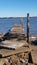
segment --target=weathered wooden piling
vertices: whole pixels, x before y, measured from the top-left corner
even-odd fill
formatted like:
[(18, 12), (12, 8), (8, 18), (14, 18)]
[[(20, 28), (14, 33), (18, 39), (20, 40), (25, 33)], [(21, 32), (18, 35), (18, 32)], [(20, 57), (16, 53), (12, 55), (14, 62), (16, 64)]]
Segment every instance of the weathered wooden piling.
[(30, 27), (29, 22), (29, 13), (27, 13), (27, 41), (29, 44), (29, 25)]

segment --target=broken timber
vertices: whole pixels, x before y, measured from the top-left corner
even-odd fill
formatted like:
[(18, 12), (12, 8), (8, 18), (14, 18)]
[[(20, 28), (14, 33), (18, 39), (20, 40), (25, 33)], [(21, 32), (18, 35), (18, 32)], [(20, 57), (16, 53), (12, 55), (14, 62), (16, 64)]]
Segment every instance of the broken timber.
[(32, 45), (34, 46), (30, 45), (30, 48), (33, 50), (31, 50), (32, 62), (36, 65), (37, 65), (37, 46)]

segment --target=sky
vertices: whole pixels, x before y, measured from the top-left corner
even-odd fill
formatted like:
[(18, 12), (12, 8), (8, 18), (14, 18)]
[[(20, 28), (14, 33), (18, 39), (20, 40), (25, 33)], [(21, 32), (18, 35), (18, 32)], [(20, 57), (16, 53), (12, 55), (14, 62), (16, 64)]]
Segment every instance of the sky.
[(0, 17), (26, 17), (27, 16), (27, 12), (28, 14), (29, 12), (30, 16), (37, 16), (37, 0), (0, 0)]

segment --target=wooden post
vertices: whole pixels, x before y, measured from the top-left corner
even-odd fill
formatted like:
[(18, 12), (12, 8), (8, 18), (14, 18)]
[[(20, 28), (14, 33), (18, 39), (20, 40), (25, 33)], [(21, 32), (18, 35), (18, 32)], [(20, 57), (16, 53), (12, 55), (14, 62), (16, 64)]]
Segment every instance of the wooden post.
[(27, 13), (27, 41), (29, 44), (29, 25), (30, 27), (29, 20), (29, 13)]

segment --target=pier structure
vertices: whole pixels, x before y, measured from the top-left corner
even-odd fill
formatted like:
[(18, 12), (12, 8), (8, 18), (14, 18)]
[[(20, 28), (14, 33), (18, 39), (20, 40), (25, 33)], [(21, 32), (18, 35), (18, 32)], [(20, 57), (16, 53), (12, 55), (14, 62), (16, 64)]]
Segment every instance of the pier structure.
[(30, 27), (29, 20), (29, 13), (27, 13), (27, 41), (29, 44), (29, 25)]

